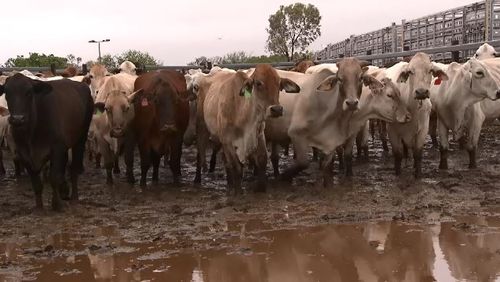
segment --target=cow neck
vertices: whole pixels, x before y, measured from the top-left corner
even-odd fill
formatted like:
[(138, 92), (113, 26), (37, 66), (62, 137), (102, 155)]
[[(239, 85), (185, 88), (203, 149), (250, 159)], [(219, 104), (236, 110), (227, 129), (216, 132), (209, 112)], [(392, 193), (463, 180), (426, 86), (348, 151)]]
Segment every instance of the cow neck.
[(464, 118), (466, 109), (470, 106), (482, 100), (481, 98), (476, 97), (471, 93), (471, 89), (462, 87), (460, 86), (466, 85), (470, 85), (472, 77), (467, 77), (462, 73), (459, 74), (461, 75), (457, 74), (451, 83), (449, 89), (445, 94), (446, 96), (443, 103), (442, 108), (439, 112), (439, 116), (445, 123), (449, 128), (455, 131), (462, 125)]
[(241, 113), (245, 113), (248, 109), (252, 112), (251, 113), (250, 117), (255, 117), (255, 121), (251, 119), (247, 120), (247, 123), (255, 122), (258, 124), (263, 123), (265, 120), (266, 108), (265, 106), (260, 104), (256, 99), (255, 93), (252, 92), (252, 96), (250, 98), (242, 97), (239, 98), (243, 99), (243, 105)]
[(351, 112), (350, 117), (346, 118), (344, 124), (343, 131), (346, 135), (346, 140), (358, 132), (360, 128), (364, 125), (369, 118), (374, 118), (376, 117), (372, 110), (370, 106), (369, 106), (371, 102), (371, 98), (368, 98), (364, 101), (360, 101), (360, 107), (356, 112)]

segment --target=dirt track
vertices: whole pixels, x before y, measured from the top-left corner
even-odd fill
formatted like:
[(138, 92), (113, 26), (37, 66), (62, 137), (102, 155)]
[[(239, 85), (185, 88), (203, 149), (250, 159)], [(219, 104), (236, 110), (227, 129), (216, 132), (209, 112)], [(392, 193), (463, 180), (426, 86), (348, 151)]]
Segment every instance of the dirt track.
[[(404, 168), (402, 177), (398, 178), (393, 175), (391, 155), (382, 152), (380, 144), (370, 142), (370, 163), (356, 163), (354, 169), (355, 177), (351, 180), (336, 176), (334, 187), (326, 190), (315, 184), (318, 177), (316, 164), (294, 181), (291, 187), (272, 181), (266, 194), (247, 193), (237, 198), (226, 196), (224, 189), (224, 175), (220, 163), (215, 175), (205, 175), (201, 189), (190, 184), (194, 176), (195, 152), (193, 148), (185, 149), (183, 157), (183, 185), (176, 187), (170, 185), (170, 172), (160, 174), (160, 184), (142, 191), (139, 187), (126, 184), (123, 175), (117, 179), (113, 187), (105, 186), (105, 171), (95, 169), (89, 164), (80, 182), (80, 202), (61, 213), (48, 212), (44, 215), (33, 214), (34, 198), (27, 178), (14, 179), (11, 160), (5, 160), (9, 176), (0, 179), (0, 278), (45, 278), (56, 277), (68, 279), (80, 272), (90, 271), (87, 266), (70, 268), (72, 258), (105, 250), (113, 253), (128, 253), (129, 246), (140, 246), (142, 255), (149, 255), (151, 260), (159, 259), (189, 250), (210, 251), (216, 252), (241, 233), (241, 225), (247, 230), (269, 231), (320, 226), (327, 224), (394, 221), (415, 224), (423, 224), (453, 221), (459, 216), (478, 216), (500, 207), (500, 141), (496, 137), (500, 132), (500, 125), (493, 125), (483, 130), (478, 157), (478, 170), (467, 170), (467, 155), (453, 144), (449, 162), (450, 170), (445, 172), (437, 170), (439, 153), (428, 145), (424, 150), (424, 178), (415, 182), (409, 160)], [(141, 267), (137, 260), (139, 254), (130, 255), (120, 264), (135, 270)], [(45, 207), (49, 209), (50, 190), (47, 184), (44, 195)], [(291, 161), (290, 157), (281, 162), (284, 168)], [(137, 280), (128, 276), (120, 281)], [(48, 266), (39, 266), (54, 264), (54, 270)]]

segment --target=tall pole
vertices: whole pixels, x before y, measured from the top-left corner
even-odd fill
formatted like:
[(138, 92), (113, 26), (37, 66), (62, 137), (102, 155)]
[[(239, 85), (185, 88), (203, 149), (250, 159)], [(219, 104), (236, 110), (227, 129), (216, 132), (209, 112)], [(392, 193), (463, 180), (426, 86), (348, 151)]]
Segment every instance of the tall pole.
[(111, 40), (109, 39), (105, 39), (103, 40), (91, 40), (87, 42), (92, 43), (97, 43), (98, 45), (98, 62), (101, 63), (101, 46), (100, 48), (101, 43), (105, 42), (109, 42)]

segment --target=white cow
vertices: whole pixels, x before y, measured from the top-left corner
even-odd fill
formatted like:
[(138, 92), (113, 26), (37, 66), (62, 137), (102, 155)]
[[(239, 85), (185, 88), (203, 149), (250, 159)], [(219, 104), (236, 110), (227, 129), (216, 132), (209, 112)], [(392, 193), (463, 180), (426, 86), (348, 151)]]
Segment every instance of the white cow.
[(500, 73), (494, 69), (498, 66), (498, 59), (489, 59), (482, 61), (473, 58), (463, 65), (453, 63), (449, 66), (446, 73), (451, 80), (441, 82), (431, 88), (431, 99), (433, 103), (433, 107), (437, 114), (437, 125), (439, 137), (441, 155), (440, 168), (444, 170), (448, 168), (447, 158), (449, 146), (448, 139), (448, 132), (451, 130), (455, 139), (459, 139), (466, 133), (467, 142), (466, 147), (469, 153), (470, 160), (469, 167), (473, 168), (476, 167), (476, 161), (475, 154), (484, 115), (479, 102), (487, 98), (492, 99), (496, 99), (500, 93), (500, 85), (496, 79)]
[[(332, 155), (335, 150), (356, 134), (369, 118), (380, 118), (391, 122), (405, 120), (408, 112), (400, 105), (399, 98), (392, 93), (395, 87), (386, 87), (389, 81), (382, 83), (370, 75), (365, 73), (368, 69), (365, 62), (361, 62), (354, 58), (346, 58), (338, 64), (338, 73), (333, 73), (328, 69), (323, 70), (315, 77), (303, 82), (301, 86), (302, 91), (298, 96), (291, 120), (290, 128), (288, 132), (293, 144), (296, 155), (295, 163), (283, 173), (282, 178), (288, 180), (304, 169), (308, 167), (309, 163), (307, 153), (309, 147), (316, 147), (328, 156), (324, 159), (324, 173), (323, 178), (325, 186), (331, 184), (331, 166)], [(369, 91), (362, 95), (362, 84), (368, 86), (373, 92)]]
[(433, 77), (438, 77), (442, 80), (448, 80), (447, 76), (440, 66), (432, 62), (427, 54), (419, 52), (413, 56), (409, 63), (401, 62), (384, 71), (385, 76), (397, 82), (399, 88), (403, 99), (407, 107), (411, 114), (411, 121), (405, 124), (397, 123), (388, 124), (388, 133), (394, 155), (396, 176), (401, 174), (401, 163), (403, 156), (403, 145), (413, 152), (414, 166), (414, 174), (416, 178), (421, 177), (422, 150), (429, 128), (429, 119), (432, 105), (429, 99), (431, 83)]
[(497, 53), (494, 47), (487, 43), (485, 43), (479, 47), (474, 56), (476, 59), (481, 60), (491, 58), (499, 57), (500, 55), (500, 54)]
[(128, 61), (125, 61), (120, 65), (119, 70), (120, 68), (120, 73), (125, 73), (136, 76), (136, 67), (132, 62)]

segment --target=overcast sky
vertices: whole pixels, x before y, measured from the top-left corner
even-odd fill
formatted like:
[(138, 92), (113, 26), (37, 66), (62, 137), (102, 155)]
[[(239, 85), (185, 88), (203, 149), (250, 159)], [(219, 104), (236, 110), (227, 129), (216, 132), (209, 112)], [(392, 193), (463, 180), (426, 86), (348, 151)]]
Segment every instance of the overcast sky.
[[(147, 51), (166, 65), (184, 64), (199, 56), (215, 56), (238, 50), (243, 50), (256, 55), (264, 54), (265, 41), (267, 37), (266, 29), (269, 15), (273, 13), (283, 4), (289, 4), (297, 2), (292, 0), (254, 0), (250, 1), (226, 0), (137, 1), (121, 0), (97, 0), (83, 1), (61, 0), (10, 0), (2, 1), (0, 18), (2, 23), (0, 50), (0, 64), (4, 63), (8, 58), (31, 52), (50, 53), (60, 56), (71, 54), (82, 57), (85, 61), (97, 58), (97, 45), (86, 43), (92, 39), (98, 40), (110, 38), (111, 42), (102, 44), (102, 54), (110, 53), (115, 54), (130, 49)], [(311, 3), (318, 7), (322, 17), (321, 26), (322, 36), (310, 46), (310, 50), (317, 50), (326, 44), (342, 40), (353, 34), (358, 34), (382, 28), (389, 25), (393, 22), (400, 23), (402, 18), (411, 19), (475, 2), (470, 0), (422, 0), (414, 1), (392, 0), (348, 0), (344, 1), (326, 0), (321, 1), (311, 0), (302, 3)]]

